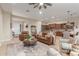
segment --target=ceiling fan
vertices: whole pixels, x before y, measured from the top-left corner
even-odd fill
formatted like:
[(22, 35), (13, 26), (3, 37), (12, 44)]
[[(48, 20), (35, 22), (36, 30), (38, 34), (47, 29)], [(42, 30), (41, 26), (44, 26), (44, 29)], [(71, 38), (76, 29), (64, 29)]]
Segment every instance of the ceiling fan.
[(50, 3), (29, 3), (29, 5), (33, 5), (34, 7), (32, 8), (37, 8), (38, 7), (40, 9), (44, 8), (45, 10), (48, 6), (52, 6), (52, 4)]

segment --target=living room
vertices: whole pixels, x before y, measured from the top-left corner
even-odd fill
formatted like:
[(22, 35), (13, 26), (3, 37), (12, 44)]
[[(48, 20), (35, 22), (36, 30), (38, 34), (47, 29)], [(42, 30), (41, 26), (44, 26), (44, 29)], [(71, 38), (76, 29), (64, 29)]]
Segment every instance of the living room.
[(0, 37), (1, 35), (0, 40), (0, 55), (3, 56), (79, 56), (79, 36), (78, 38), (79, 34), (79, 15), (78, 11), (79, 9), (78, 7), (79, 3), (41, 3), (43, 4), (39, 3), (0, 3)]

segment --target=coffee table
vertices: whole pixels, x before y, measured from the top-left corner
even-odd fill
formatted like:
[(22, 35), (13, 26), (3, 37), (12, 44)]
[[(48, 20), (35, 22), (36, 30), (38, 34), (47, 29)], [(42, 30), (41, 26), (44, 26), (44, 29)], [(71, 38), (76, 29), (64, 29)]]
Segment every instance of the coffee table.
[(27, 40), (23, 41), (25, 47), (26, 46), (32, 46), (36, 44), (37, 40), (36, 38), (32, 38), (31, 40)]

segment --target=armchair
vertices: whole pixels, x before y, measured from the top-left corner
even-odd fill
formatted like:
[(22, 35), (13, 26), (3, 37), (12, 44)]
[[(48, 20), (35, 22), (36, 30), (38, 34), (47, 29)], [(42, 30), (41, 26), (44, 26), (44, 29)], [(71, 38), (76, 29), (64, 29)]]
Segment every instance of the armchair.
[(61, 46), (61, 51), (64, 53), (70, 54), (70, 52), (72, 49), (72, 43), (70, 43), (70, 39), (62, 39), (60, 40)]
[(27, 38), (28, 34), (29, 35), (28, 31), (23, 31), (19, 36), (19, 40), (22, 41)]

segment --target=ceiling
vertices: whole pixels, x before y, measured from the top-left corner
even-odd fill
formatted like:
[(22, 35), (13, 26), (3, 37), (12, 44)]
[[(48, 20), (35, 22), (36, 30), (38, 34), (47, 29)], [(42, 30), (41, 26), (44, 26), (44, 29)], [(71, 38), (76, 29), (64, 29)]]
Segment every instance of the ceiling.
[[(13, 15), (19, 16), (32, 19), (35, 20), (59, 20), (63, 19), (61, 20), (67, 19), (65, 18), (70, 16), (67, 14), (67, 10), (68, 12), (69, 10), (72, 15), (73, 13), (72, 17), (79, 17), (79, 3), (52, 3), (52, 4), (51, 8), (50, 5), (47, 9), (43, 9), (43, 8), (40, 10), (37, 8), (33, 8), (33, 6), (26, 3), (6, 3), (4, 4), (0, 4), (4, 10), (9, 12), (10, 11), (11, 11)], [(40, 11), (43, 13), (41, 15), (39, 12)], [(26, 11), (29, 10), (29, 12)]]

